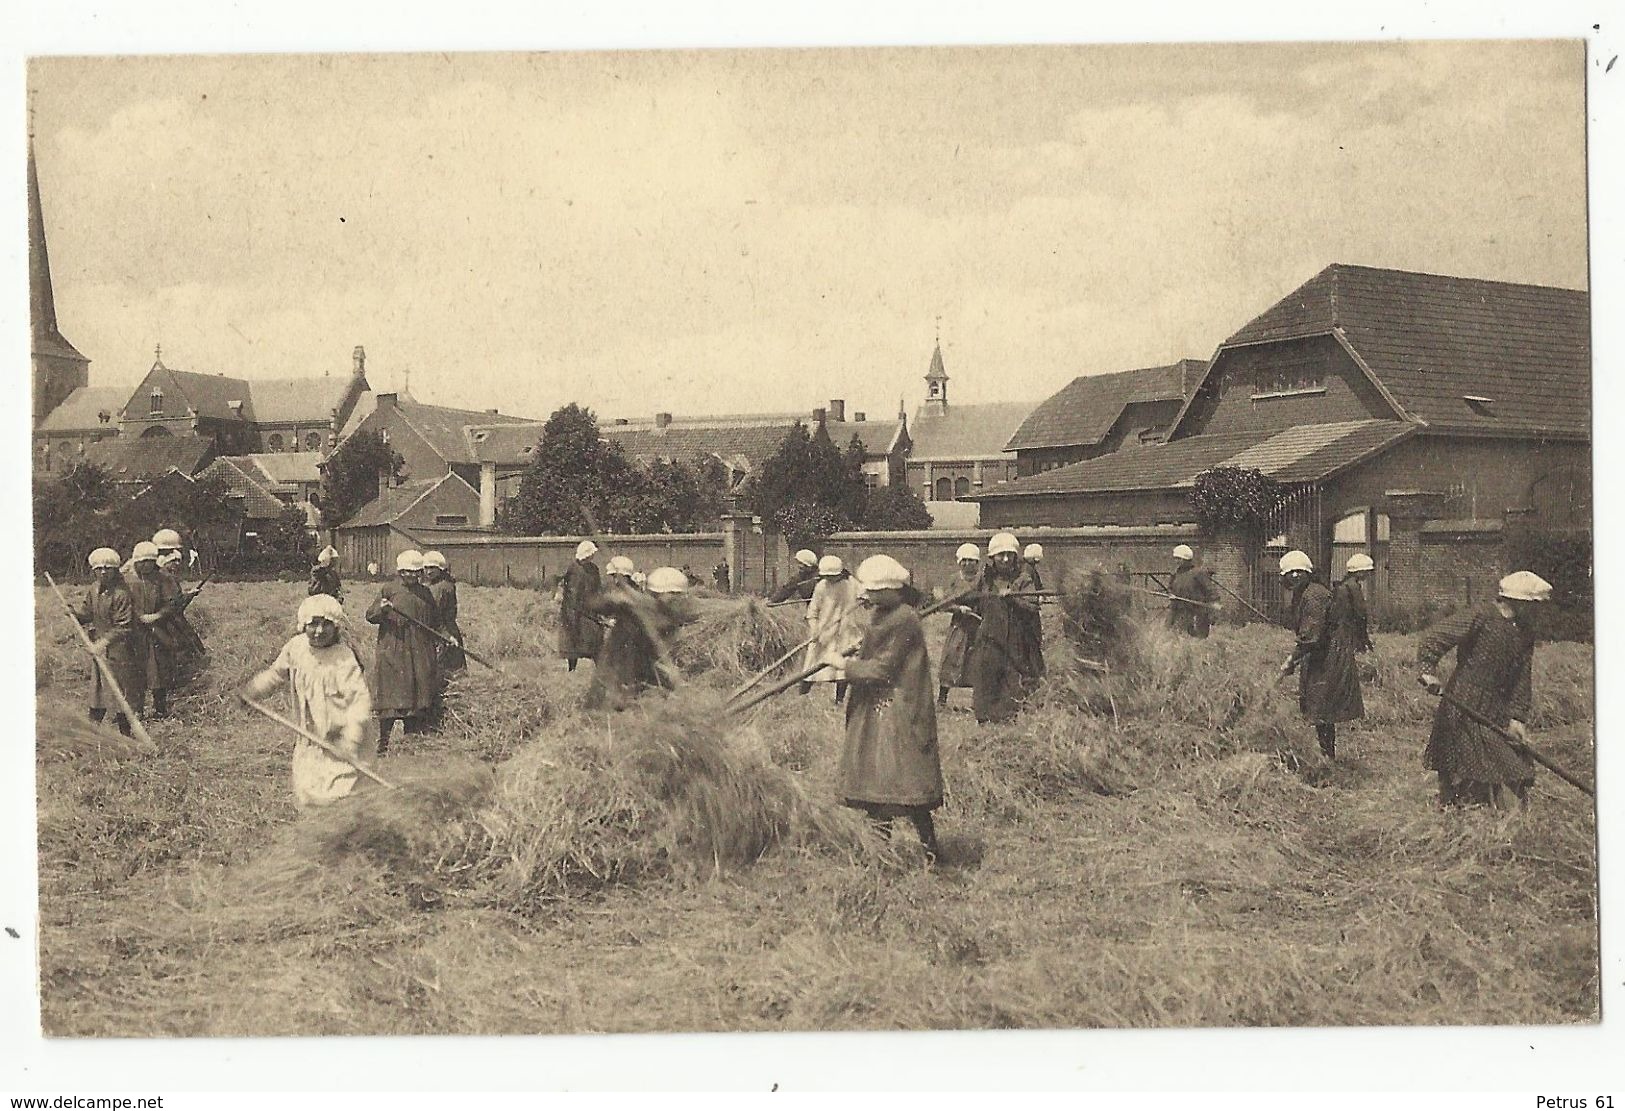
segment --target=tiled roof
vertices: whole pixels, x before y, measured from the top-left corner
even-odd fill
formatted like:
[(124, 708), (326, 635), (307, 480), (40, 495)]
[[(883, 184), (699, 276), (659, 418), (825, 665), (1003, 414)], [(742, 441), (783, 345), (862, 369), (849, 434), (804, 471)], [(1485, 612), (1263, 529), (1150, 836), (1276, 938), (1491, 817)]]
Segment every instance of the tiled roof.
[(479, 461), (472, 442), (465, 430), (473, 425), (492, 426), (511, 424), (533, 424), (528, 418), (424, 404), (404, 395), (397, 395), (396, 404), (406, 422), (421, 435), (447, 463), (473, 464)]
[[(164, 370), (184, 401), (200, 416), (225, 420), (253, 421), (252, 389), (247, 381), (239, 378), (160, 368)], [(232, 409), (230, 402), (242, 402), (241, 411)], [(138, 409), (132, 416), (138, 419), (146, 415)]]
[[(1224, 346), (1338, 331), (1407, 413), (1442, 431), (1589, 435), (1591, 379), (1588, 294), (1584, 291), (1333, 264), (1241, 329)], [(1467, 401), (1469, 396), (1493, 399), (1486, 404)]]
[(350, 528), (388, 524), (396, 520), (426, 495), (447, 476), (437, 478), (411, 481), (382, 490), (379, 495), (360, 509), (356, 515), (343, 523), (343, 527)]
[(522, 424), (472, 425), (465, 430), (475, 460), (482, 462), (492, 462), (505, 465), (527, 465), (535, 447), (540, 440), (546, 422), (528, 422)]
[(1062, 494), (1153, 489), (1177, 486), (1190, 480), (1194, 475), (1268, 438), (1269, 432), (1258, 431), (1197, 436), (1165, 443), (1131, 446), (1106, 455), (1004, 483), (993, 490), (972, 497), (977, 500), (1043, 494)]
[(289, 505), (276, 497), (265, 478), (252, 464), (249, 457), (219, 457), (200, 473), (199, 478), (218, 478), (224, 482), (231, 496), (242, 498), (244, 514), (251, 519), (265, 520), (278, 518)]
[(910, 458), (917, 461), (946, 461), (1003, 458), (1007, 443), (1033, 410), (1032, 402), (1004, 402), (996, 403), (950, 406), (944, 414), (933, 413), (926, 405), (917, 411), (910, 428), (913, 445)]
[(335, 411), (341, 406), (354, 378), (348, 375), (274, 379), (254, 379), (249, 382), (253, 416), (256, 421), (264, 423), (323, 422), (332, 420)]
[[(692, 460), (714, 455), (726, 461), (744, 460), (753, 470), (777, 452), (794, 424), (793, 420), (750, 423), (730, 421), (714, 426), (694, 421), (676, 421), (662, 429), (651, 425), (600, 425), (600, 432), (607, 439), (620, 444), (630, 457), (645, 462), (661, 459)], [(847, 439), (836, 439), (836, 448), (844, 448)]]
[[(110, 386), (94, 387), (86, 386), (75, 389), (40, 424), (40, 431), (70, 432), (74, 431), (117, 430), (119, 412), (130, 398), (131, 386)], [(109, 421), (102, 421), (99, 416), (103, 413), (109, 414)]]
[(1128, 403), (1183, 399), (1182, 384), (1188, 382), (1193, 388), (1206, 366), (1205, 360), (1186, 359), (1174, 364), (1106, 374), (1080, 376), (1032, 410), (1004, 447), (1010, 450), (1097, 445), (1109, 432)]
[(321, 477), (319, 469), (324, 457), (321, 452), (288, 452), (284, 453), (255, 453), (233, 458), (239, 458), (258, 470), (268, 482), (278, 485), (294, 485), (320, 482)]
[(982, 498), (1039, 494), (1081, 493), (1186, 487), (1204, 470), (1221, 466), (1256, 470), (1283, 483), (1319, 482), (1384, 450), (1421, 429), (1415, 422), (1392, 420), (1367, 420), (1292, 427), (1275, 433), (1260, 431), (1192, 436), (1160, 444), (1133, 447), (1006, 484), (984, 494)]
[(1414, 422), (1386, 420), (1366, 420), (1294, 427), (1277, 433), (1263, 442), (1225, 459), (1220, 465), (1245, 469), (1255, 469), (1278, 481), (1291, 483), (1319, 481), (1390, 446), (1421, 430)]
[[(853, 436), (858, 436), (867, 456), (874, 457), (889, 454), (902, 431), (902, 421), (896, 418), (889, 418), (884, 420), (844, 421), (825, 420), (826, 430), (833, 444), (843, 452)], [(791, 421), (782, 426), (787, 430)]]
[(215, 450), (212, 441), (198, 436), (184, 436), (130, 437), (120, 436), (88, 444), (84, 459), (105, 469), (113, 480), (119, 482), (150, 481), (174, 469), (189, 477), (196, 475)]

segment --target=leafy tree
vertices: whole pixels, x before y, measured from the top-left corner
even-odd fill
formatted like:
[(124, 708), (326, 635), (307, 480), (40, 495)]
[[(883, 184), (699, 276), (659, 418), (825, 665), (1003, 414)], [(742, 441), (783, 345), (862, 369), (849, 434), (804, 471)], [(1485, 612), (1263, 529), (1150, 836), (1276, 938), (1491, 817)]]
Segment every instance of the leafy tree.
[(404, 459), (387, 444), (380, 432), (365, 430), (353, 435), (337, 448), (322, 466), (322, 483), (316, 502), (326, 527), (337, 527), (378, 496), (380, 474), (386, 470), (396, 481), (401, 477)]
[(1254, 468), (1214, 467), (1197, 474), (1190, 496), (1191, 503), (1199, 521), (1208, 528), (1236, 528), (1254, 534), (1264, 528), (1270, 516), (1282, 503), (1286, 490), (1283, 485)]
[(592, 513), (599, 528), (611, 531), (646, 531), (651, 516), (646, 505), (650, 486), (617, 444), (602, 439), (593, 412), (573, 402), (555, 411), (544, 426), (542, 436), (516, 495), (506, 507), (499, 523), (504, 530), (512, 533), (577, 535), (591, 530), (587, 515)]
[(868, 494), (866, 509), (860, 527), (867, 531), (895, 531), (928, 529), (932, 527), (932, 518), (924, 502), (902, 483), (878, 488)]
[(868, 494), (862, 472), (863, 452), (856, 435), (844, 453), (834, 447), (822, 426), (812, 433), (798, 421), (787, 433), (778, 450), (765, 463), (747, 495), (753, 513), (776, 521), (792, 543), (808, 543), (821, 540), (834, 532), (853, 527), (861, 519)]

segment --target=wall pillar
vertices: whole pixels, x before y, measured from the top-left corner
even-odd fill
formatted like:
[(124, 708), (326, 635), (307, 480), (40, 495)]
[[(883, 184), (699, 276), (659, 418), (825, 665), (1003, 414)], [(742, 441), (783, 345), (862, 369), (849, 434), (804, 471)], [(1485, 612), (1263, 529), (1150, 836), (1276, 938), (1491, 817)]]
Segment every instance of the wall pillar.
[(730, 512), (722, 515), (720, 523), (724, 541), (724, 559), (728, 568), (731, 590), (735, 592), (743, 592), (762, 577), (763, 567), (762, 555), (759, 543), (755, 543), (753, 519), (750, 513)]
[(1509, 507), (1504, 511), (1501, 556), (1501, 566), (1503, 574), (1508, 574), (1526, 568), (1512, 564), (1526, 560), (1526, 554), (1530, 549), (1530, 541), (1536, 529), (1537, 513), (1533, 507)]
[(1390, 601), (1401, 613), (1419, 617), (1426, 607), (1428, 596), (1424, 575), (1422, 529), (1424, 524), (1442, 513), (1448, 495), (1441, 492), (1423, 491), (1388, 491), (1383, 497), (1383, 511), (1390, 517), (1390, 538), (1387, 557)]
[[(1235, 623), (1257, 620), (1257, 616), (1227, 591), (1233, 591), (1260, 609), (1264, 609), (1262, 602), (1253, 595), (1251, 569), (1258, 542), (1239, 529), (1221, 529), (1203, 541), (1198, 549), (1199, 563), (1222, 587), (1218, 592), (1223, 607), (1219, 619)], [(1168, 567), (1173, 566), (1170, 553)]]
[(482, 462), (480, 468), (480, 479), (479, 492), (480, 498), (479, 521), (480, 526), (486, 528), (494, 527), (496, 520), (497, 497), (496, 488), (496, 468), (494, 462)]

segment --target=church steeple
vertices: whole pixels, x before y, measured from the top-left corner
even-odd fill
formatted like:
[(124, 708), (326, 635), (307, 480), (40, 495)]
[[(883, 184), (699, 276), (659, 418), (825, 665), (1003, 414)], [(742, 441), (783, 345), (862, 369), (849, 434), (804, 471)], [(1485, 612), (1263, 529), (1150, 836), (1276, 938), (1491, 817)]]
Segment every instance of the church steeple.
[(33, 376), (33, 416), (35, 427), (74, 389), (88, 384), (88, 360), (63, 337), (58, 328), (33, 143), (30, 135), (27, 154), (27, 190), (29, 217), (29, 255), (31, 348)]
[(925, 376), (927, 389), (924, 408), (924, 412), (940, 414), (946, 413), (948, 406), (948, 385), (949, 377), (946, 373), (942, 357), (939, 337), (934, 348), (928, 371)]

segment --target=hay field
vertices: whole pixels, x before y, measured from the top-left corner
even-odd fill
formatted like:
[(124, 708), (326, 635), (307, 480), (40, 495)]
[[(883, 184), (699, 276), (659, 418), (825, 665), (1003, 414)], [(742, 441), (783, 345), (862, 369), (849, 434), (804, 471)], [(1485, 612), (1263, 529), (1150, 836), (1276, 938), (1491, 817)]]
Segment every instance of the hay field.
[[(842, 723), (828, 688), (780, 697), (729, 728), (719, 704), (755, 661), (798, 638), (799, 614), (701, 602), (708, 619), (677, 651), (687, 682), (677, 694), (612, 717), (580, 710), (590, 665), (571, 676), (552, 652), (554, 606), (529, 591), (462, 587), (462, 622), (472, 648), (500, 660), (507, 677), (474, 668), (457, 686), (443, 733), (401, 738), (379, 768), (409, 786), (296, 821), (286, 780), (291, 740), (235, 704), (231, 692), (289, 637), (300, 584), (213, 584), (192, 611), (213, 653), (212, 669), (153, 731), (160, 753), (150, 757), (77, 726), (85, 670), (47, 593), (36, 598), (42, 1017), (46, 1033), (68, 1037), (1259, 1025), (1592, 1022), (1598, 1009), (1594, 814), (1587, 799), (1543, 773), (1526, 814), (1437, 813), (1420, 756), (1430, 704), (1414, 682), (1414, 638), (1380, 636), (1364, 724), (1341, 730), (1339, 764), (1322, 765), (1292, 697), (1267, 684), (1288, 643), (1280, 629), (1221, 630), (1203, 644), (1147, 633), (1130, 674), (1069, 673), (1056, 613), (1045, 617), (1056, 676), (1037, 704), (1009, 727), (977, 728), (962, 690), (940, 719), (949, 800), (938, 816), (946, 861), (927, 871), (904, 822), (884, 845), (830, 798)], [(1590, 646), (1556, 643), (1538, 652), (1536, 738), (1551, 756), (1592, 778)], [(350, 605), (364, 663), (372, 653), (360, 614), (372, 589), (353, 584)], [(927, 621), (934, 651), (947, 624)]]

